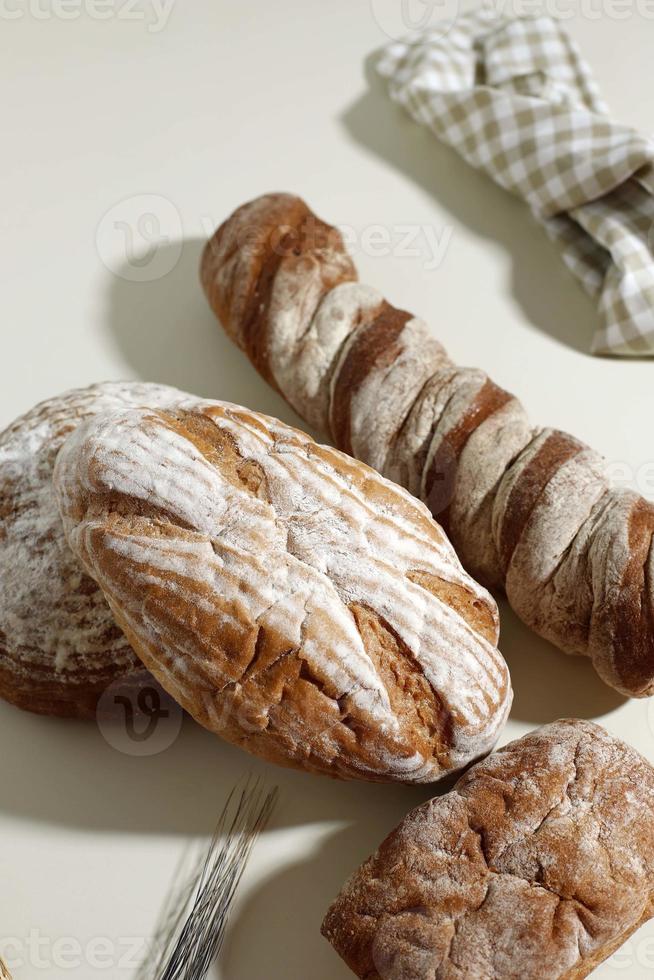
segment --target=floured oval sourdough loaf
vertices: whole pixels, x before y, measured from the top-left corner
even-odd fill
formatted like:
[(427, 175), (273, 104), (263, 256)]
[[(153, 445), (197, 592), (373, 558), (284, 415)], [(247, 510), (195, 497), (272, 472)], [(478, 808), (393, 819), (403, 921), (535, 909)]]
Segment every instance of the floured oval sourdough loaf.
[(53, 464), (64, 440), (83, 420), (101, 411), (142, 404), (157, 405), (172, 404), (182, 396), (175, 389), (149, 384), (124, 382), (100, 384), (72, 391), (39, 404), (0, 434), (0, 696), (24, 709), (51, 715), (93, 717), (100, 696), (115, 680), (140, 682), (146, 672), (115, 622), (99, 587), (86, 575), (66, 543), (52, 483)]
[(57, 461), (55, 481), (69, 544), (104, 591), (115, 616), (135, 650), (164, 686), (200, 723), (246, 749), (276, 762), (343, 777), (429, 782), (489, 751), (504, 724), (511, 700), (508, 670), (496, 647), (498, 624), (494, 600), (463, 571), (447, 539), (423, 505), (364, 465), (275, 420), (225, 403), (193, 401), (175, 411), (136, 410), (105, 414), (81, 426), (66, 443)]
[(350, 879), (324, 921), (323, 932), (358, 977), (368, 980), (581, 980), (609, 956), (654, 912), (654, 769), (637, 752), (593, 723), (572, 720), (553, 723), (503, 748), (465, 773), (451, 792), (414, 810)]

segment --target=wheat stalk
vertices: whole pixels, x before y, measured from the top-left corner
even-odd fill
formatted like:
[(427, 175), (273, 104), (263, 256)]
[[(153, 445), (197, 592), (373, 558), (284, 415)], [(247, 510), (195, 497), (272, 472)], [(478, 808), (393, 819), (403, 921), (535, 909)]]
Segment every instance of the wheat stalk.
[(264, 796), (258, 782), (251, 783), (249, 779), (242, 790), (233, 789), (222, 813), (208, 851), (200, 866), (176, 888), (174, 900), (168, 902), (159, 932), (161, 951), (151, 976), (153, 980), (203, 980), (222, 947), (229, 915), (236, 891), (256, 839), (269, 820), (277, 798), (276, 788)]

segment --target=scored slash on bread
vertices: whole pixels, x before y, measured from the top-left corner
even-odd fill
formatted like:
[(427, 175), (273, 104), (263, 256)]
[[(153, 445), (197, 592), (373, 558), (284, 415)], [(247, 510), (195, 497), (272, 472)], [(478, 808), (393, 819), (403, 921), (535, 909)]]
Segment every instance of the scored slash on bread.
[(610, 488), (602, 458), (566, 433), (532, 427), (520, 402), (479, 371), (456, 367), (422, 321), (392, 306), (375, 290), (360, 283), (339, 231), (317, 218), (302, 200), (291, 195), (270, 193), (243, 206), (221, 225), (204, 250), (200, 277), (211, 306), (227, 332), (262, 374), (304, 419), (344, 451), (358, 457), (423, 500), (448, 533), (466, 569), (485, 586), (504, 590), (513, 608), (526, 624), (568, 653), (588, 655), (604, 681), (626, 695), (642, 697), (654, 693), (654, 505), (628, 490)]
[(55, 484), (69, 544), (89, 573), (99, 583), (116, 618), (139, 656), (168, 692), (204, 726), (271, 761), (347, 778), (429, 783), (490, 751), (507, 717), (512, 695), (507, 668), (496, 647), (499, 620), (493, 599), (465, 573), (443, 533), (422, 504), (370, 468), (273, 419), (228, 404), (191, 399), (174, 410), (136, 410), (104, 414), (77, 428), (56, 459)]
[(113, 619), (100, 589), (84, 571), (67, 545), (52, 486), (53, 463), (66, 437), (85, 419), (103, 411), (142, 404), (154, 405), (173, 404), (183, 395), (171, 387), (133, 382), (111, 382), (74, 390), (43, 402), (11, 424), (0, 436), (0, 696), (21, 708), (44, 714), (93, 719), (100, 697), (116, 681), (136, 690), (152, 681)]
[(347, 883), (326, 917), (322, 931), (358, 977), (375, 980), (581, 980), (613, 953), (654, 912), (654, 769), (634, 750), (589, 721), (559, 721), (511, 743), (469, 770), (449, 793), (412, 811)]

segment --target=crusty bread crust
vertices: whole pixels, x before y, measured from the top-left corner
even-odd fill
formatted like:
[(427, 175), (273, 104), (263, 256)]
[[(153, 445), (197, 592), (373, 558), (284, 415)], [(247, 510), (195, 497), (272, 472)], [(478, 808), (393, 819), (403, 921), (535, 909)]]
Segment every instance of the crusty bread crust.
[(273, 193), (242, 206), (217, 230), (204, 251), (200, 276), (210, 304), (228, 333), (301, 416), (343, 450), (359, 458), (421, 498), (446, 530), (468, 572), (490, 588), (504, 589), (514, 610), (531, 628), (567, 652), (589, 656), (602, 679), (622, 693), (640, 698), (654, 692), (654, 505), (630, 491), (610, 488), (602, 459), (576, 439), (560, 432), (532, 427), (519, 400), (495, 385), (482, 371), (456, 367), (422, 321), (387, 304), (380, 293), (359, 283), (340, 234), (316, 217), (298, 197)]
[(248, 750), (276, 762), (347, 778), (430, 782), (489, 751), (505, 722), (511, 699), (508, 671), (497, 649), (498, 612), (492, 598), (465, 573), (446, 538), (423, 505), (364, 465), (277, 421), (237, 407), (193, 399), (173, 411), (136, 410), (102, 415), (80, 427), (69, 439), (56, 460), (55, 482), (69, 544), (103, 590), (116, 618), (142, 660), (164, 686), (201, 724)]
[(654, 894), (654, 769), (637, 752), (589, 721), (562, 721), (543, 728), (503, 748), (465, 773), (451, 792), (414, 810), (352, 877), (326, 916), (322, 931), (358, 977), (368, 980), (562, 980), (580, 980), (608, 957), (652, 914)]
[(115, 622), (99, 587), (83, 570), (66, 543), (52, 484), (53, 465), (63, 442), (82, 420), (100, 411), (142, 404), (173, 404), (181, 395), (172, 388), (133, 382), (117, 382), (73, 390), (39, 404), (0, 434), (0, 697), (24, 709), (47, 715), (94, 718), (99, 698), (114, 681), (139, 687), (149, 677)]

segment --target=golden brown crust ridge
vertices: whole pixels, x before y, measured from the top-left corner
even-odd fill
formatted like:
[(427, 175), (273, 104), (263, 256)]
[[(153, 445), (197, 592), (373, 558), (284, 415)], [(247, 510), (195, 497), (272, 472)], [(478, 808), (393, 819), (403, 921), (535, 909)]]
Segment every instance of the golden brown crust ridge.
[(120, 625), (142, 660), (162, 684), (201, 724), (270, 761), (346, 778), (430, 782), (490, 749), (504, 723), (510, 703), (508, 672), (495, 647), (498, 629), (497, 610), (489, 596), (464, 573), (445, 538), (424, 507), (369, 468), (272, 419), (229, 405), (191, 400), (174, 411), (114, 413), (98, 418), (74, 434), (59, 457), (55, 479), (70, 546), (101, 586)]
[[(327, 248), (311, 253), (327, 273), (323, 283), (316, 267), (298, 267), (290, 277), (280, 264), (267, 286), (276, 303), (249, 309), (268, 339), (267, 376), (302, 416), (344, 448), (420, 497), (444, 524), (469, 572), (488, 586), (503, 589), (515, 611), (531, 628), (568, 652), (589, 656), (602, 679), (626, 695), (641, 697), (654, 693), (654, 580), (651, 541), (651, 505), (627, 491), (610, 487), (602, 459), (570, 435), (532, 427), (519, 401), (495, 385), (481, 372), (456, 367), (421, 323), (387, 304), (381, 295), (359, 283), (340, 236), (335, 234)], [(270, 195), (247, 204), (223, 224), (206, 250), (201, 274), (212, 308), (235, 339), (244, 322), (243, 305), (237, 299), (256, 275), (257, 264), (246, 248), (226, 259), (220, 243), (246, 235), (271, 237), (274, 224), (293, 213), (305, 224), (312, 214), (303, 202), (288, 195)]]
[(449, 793), (413, 811), (348, 882), (327, 915), (322, 931), (358, 977), (371, 980), (568, 980), (585, 977), (651, 915), (654, 892), (654, 770), (638, 753), (590, 722), (562, 721), (545, 727), (509, 745), (469, 770)]
[[(256, 368), (269, 383), (276, 385), (269, 364), (269, 309), (275, 280), (282, 270), (287, 273), (308, 271), (313, 264), (325, 269), (323, 293), (327, 292), (339, 283), (354, 279), (356, 275), (349, 258), (330, 271), (327, 256), (335, 252), (344, 258), (344, 245), (339, 232), (316, 217), (302, 200), (288, 195), (278, 194), (265, 197), (265, 206), (258, 209), (260, 220), (255, 226), (251, 222), (251, 208), (246, 205), (221, 226), (205, 247), (201, 268), (202, 283), (229, 331), (230, 335), (246, 353)], [(233, 273), (227, 278), (221, 273), (226, 265)]]
[(371, 371), (392, 364), (399, 352), (398, 341), (411, 314), (398, 310), (384, 302), (368, 323), (358, 323), (351, 341), (344, 352), (332, 391), (331, 434), (335, 443), (344, 452), (352, 455), (351, 424), (351, 407), (353, 398)]

